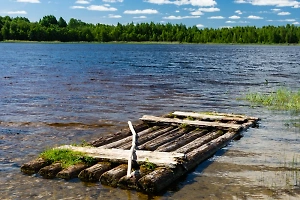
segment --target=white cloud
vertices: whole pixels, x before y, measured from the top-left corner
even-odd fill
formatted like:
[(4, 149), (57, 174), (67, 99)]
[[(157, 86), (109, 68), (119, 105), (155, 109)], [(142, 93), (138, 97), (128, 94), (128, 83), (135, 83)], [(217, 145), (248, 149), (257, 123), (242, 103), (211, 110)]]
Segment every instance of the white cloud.
[(280, 12), (277, 14), (283, 16), (286, 15), (290, 15), (292, 13), (288, 12)]
[(268, 6), (285, 7), (300, 7), (300, 2), (295, 0), (236, 0), (233, 2), (238, 3), (247, 3), (258, 6)]
[(293, 19), (285, 19), (283, 20), (279, 20), (277, 21), (284, 22), (295, 22), (297, 20)]
[(90, 4), (90, 2), (86, 0), (78, 0), (74, 3), (77, 4)]
[(291, 24), (298, 25), (300, 24), (299, 22), (295, 22)]
[(201, 28), (203, 28), (205, 26), (201, 24), (197, 24), (196, 27)]
[(240, 16), (234, 15), (229, 17), (231, 19), (240, 19)]
[(238, 10), (236, 10), (235, 13), (240, 15), (243, 14), (242, 11)]
[(264, 18), (257, 16), (251, 15), (246, 18), (250, 19), (262, 19)]
[(18, 0), (15, 2), (28, 3), (40, 3), (40, 0)]
[(148, 17), (144, 16), (140, 16), (136, 17), (132, 17), (135, 19), (146, 19)]
[(149, 9), (146, 9), (142, 10), (128, 10), (124, 11), (124, 14), (158, 14), (158, 11), (157, 10)]
[(25, 11), (9, 11), (7, 12), (6, 13), (6, 14), (13, 15), (25, 15), (28, 13)]
[(221, 10), (218, 8), (212, 7), (208, 7), (210, 8), (200, 8), (197, 10), (204, 12), (217, 12)]
[(217, 2), (214, 0), (144, 0), (149, 3), (161, 5), (164, 4), (172, 4), (180, 6), (183, 5), (189, 5), (202, 7), (206, 7), (213, 6), (217, 5)]
[(211, 16), (213, 17), (208, 17), (208, 19), (224, 19), (224, 17), (222, 16)]
[(163, 17), (163, 19), (175, 20), (186, 19), (196, 18), (200, 18), (200, 16), (170, 16), (166, 17)]
[(88, 5), (87, 10), (98, 11), (117, 11), (117, 9), (113, 7), (110, 7), (106, 5), (107, 6), (103, 5), (92, 5), (90, 6), (89, 7)]
[(270, 9), (274, 12), (278, 12), (282, 9)]
[(120, 15), (116, 15), (110, 14), (109, 13), (108, 18), (122, 18), (122, 16)]
[(85, 7), (83, 6), (71, 6), (71, 9), (85, 9)]
[(181, 11), (177, 10), (174, 12), (178, 13)]
[(193, 15), (198, 16), (199, 15), (203, 15), (203, 12), (202, 12), (198, 10), (198, 11), (191, 12), (190, 14)]
[(114, 3), (119, 2), (123, 2), (123, 0), (102, 0), (103, 2)]
[(224, 23), (237, 23), (234, 21), (227, 21)]

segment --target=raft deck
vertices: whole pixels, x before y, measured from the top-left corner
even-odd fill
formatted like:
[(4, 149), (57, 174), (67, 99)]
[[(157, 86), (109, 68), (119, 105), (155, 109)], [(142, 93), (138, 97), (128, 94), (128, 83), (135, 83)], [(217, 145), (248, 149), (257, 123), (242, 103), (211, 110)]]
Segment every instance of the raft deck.
[[(209, 113), (183, 112), (176, 111), (170, 114), (160, 117), (144, 115), (140, 120), (143, 122), (133, 127), (136, 133), (135, 151), (131, 148), (133, 144), (133, 137), (130, 129), (124, 130), (108, 136), (100, 138), (91, 142), (89, 147), (82, 147), (66, 145), (57, 148), (68, 149), (83, 152), (92, 157), (96, 158), (98, 161), (91, 166), (82, 163), (63, 170), (60, 163), (51, 163), (40, 158), (32, 161), (21, 166), (21, 171), (27, 174), (37, 173), (46, 178), (55, 178), (55, 177), (67, 179), (74, 178), (79, 178), (83, 181), (93, 182), (98, 181), (105, 185), (127, 189), (132, 189), (148, 193), (157, 193), (165, 190), (168, 186), (214, 154), (218, 150), (226, 145), (233, 139), (241, 136), (241, 132), (250, 127), (255, 127), (259, 119), (258, 118), (239, 115), (213, 112)], [(127, 174), (130, 153), (133, 153), (132, 160), (133, 169), (131, 174)]]

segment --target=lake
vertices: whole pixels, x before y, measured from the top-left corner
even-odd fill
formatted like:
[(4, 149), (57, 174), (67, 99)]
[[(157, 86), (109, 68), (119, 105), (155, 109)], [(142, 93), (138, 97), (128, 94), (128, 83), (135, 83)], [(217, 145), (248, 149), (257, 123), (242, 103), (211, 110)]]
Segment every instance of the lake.
[[(270, 199), (279, 198), (296, 199), (300, 198), (300, 114), (283, 111), (276, 111), (254, 105), (239, 99), (249, 92), (269, 93), (282, 86), (294, 90), (300, 90), (300, 46), (213, 45), (129, 44), (58, 44), (33, 43), (0, 43), (0, 191), (2, 199), (158, 199)], [(243, 137), (233, 142), (180, 180), (160, 196), (150, 196), (137, 192), (103, 186), (99, 183), (87, 184), (75, 179), (68, 181), (58, 179), (50, 180), (24, 175), (19, 171), (22, 164), (36, 158), (39, 153), (46, 149), (63, 144), (71, 144), (94, 140), (101, 136), (116, 132), (126, 127), (129, 119), (135, 124), (139, 123), (138, 119), (146, 114), (159, 116), (176, 110), (181, 111), (212, 111), (242, 114), (261, 118), (259, 128), (253, 128), (243, 133)]]

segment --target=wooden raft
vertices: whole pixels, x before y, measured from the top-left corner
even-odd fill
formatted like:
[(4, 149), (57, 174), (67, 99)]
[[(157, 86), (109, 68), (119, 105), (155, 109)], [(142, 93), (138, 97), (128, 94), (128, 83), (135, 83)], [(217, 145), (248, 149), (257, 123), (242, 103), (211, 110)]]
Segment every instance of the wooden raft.
[(100, 138), (91, 142), (89, 147), (82, 147), (66, 145), (58, 148), (83, 152), (92, 157), (96, 158), (97, 162), (90, 166), (83, 163), (62, 170), (61, 163), (50, 163), (40, 158), (27, 163), (21, 166), (21, 172), (28, 174), (32, 174), (37, 173), (45, 178), (65, 178), (63, 179), (79, 178), (83, 181), (91, 182), (100, 181), (102, 184), (127, 189), (133, 189), (147, 193), (158, 193), (162, 191), (179, 178), (195, 168), (198, 165), (213, 155), (218, 150), (226, 145), (233, 139), (241, 136), (241, 132), (250, 127), (255, 127), (259, 119), (242, 115), (238, 115), (222, 113), (209, 113), (181, 112), (177, 111), (162, 117), (158, 117), (145, 115), (139, 119), (143, 122), (133, 127), (137, 134), (136, 150), (133, 157), (133, 170), (129, 177), (127, 174), (127, 164), (132, 144), (132, 135), (130, 130), (124, 130), (108, 136)]

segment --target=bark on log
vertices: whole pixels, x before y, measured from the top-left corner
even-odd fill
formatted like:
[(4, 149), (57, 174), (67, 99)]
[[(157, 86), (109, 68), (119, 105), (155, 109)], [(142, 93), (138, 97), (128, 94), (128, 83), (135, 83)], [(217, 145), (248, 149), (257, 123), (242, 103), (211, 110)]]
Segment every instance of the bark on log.
[(106, 172), (101, 175), (100, 180), (101, 184), (110, 186), (115, 187), (117, 186), (118, 182), (119, 181), (121, 177), (125, 176), (127, 173), (127, 166), (126, 164), (122, 164), (117, 167), (110, 170)]
[(195, 130), (183, 135), (183, 136), (180, 137), (173, 141), (171, 141), (160, 146), (156, 149), (156, 151), (167, 152), (173, 151), (189, 143), (202, 136), (208, 132), (208, 130), (204, 129), (200, 130)]
[(171, 140), (175, 139), (178, 137), (179, 137), (188, 131), (187, 129), (181, 128), (178, 127), (178, 128), (171, 130), (173, 131), (167, 132), (143, 144), (138, 146), (138, 149), (145, 150), (153, 151), (154, 150), (159, 146), (170, 141)]
[(140, 190), (139, 186), (138, 185), (138, 180), (147, 174), (147, 172), (145, 171), (140, 170), (136, 170), (132, 172), (130, 177), (124, 176), (120, 179), (117, 185), (121, 188), (124, 189), (129, 189)]
[(210, 132), (202, 136), (187, 144), (181, 147), (176, 150), (175, 151), (175, 152), (182, 153), (187, 153), (195, 149), (212, 140), (224, 134), (224, 131), (218, 130), (219, 131), (211, 132)]
[(73, 178), (77, 178), (79, 173), (83, 170), (88, 167), (88, 165), (80, 163), (80, 164), (73, 165), (65, 169), (64, 169), (57, 174), (56, 177), (59, 178), (65, 179), (68, 180)]
[[(131, 132), (129, 128), (127, 128), (122, 131), (112, 134), (111, 134), (107, 136), (101, 137), (98, 139), (89, 143), (89, 145), (91, 145), (95, 147), (97, 147), (111, 143), (129, 136), (131, 135)], [(134, 125), (134, 129), (138, 132), (139, 132), (149, 127), (146, 123), (142, 123), (135, 126)]]
[(43, 177), (45, 178), (49, 178), (49, 179), (53, 178), (62, 170), (62, 166), (61, 163), (54, 163), (50, 165), (45, 167), (41, 168), (38, 173)]
[(213, 122), (203, 121), (193, 120), (195, 121), (189, 120), (183, 120), (175, 118), (168, 118), (158, 117), (145, 115), (141, 118), (140, 119), (142, 120), (150, 123), (152, 122), (156, 122), (156, 123), (160, 122), (161, 123), (172, 124), (172, 123), (180, 125), (180, 124), (184, 124), (193, 126), (198, 127), (211, 127), (221, 129), (231, 129), (238, 130), (242, 127), (240, 125), (236, 124), (225, 123)]
[[(171, 129), (176, 129), (173, 127), (165, 127), (161, 129), (160, 129), (149, 134), (144, 135), (140, 136), (138, 136), (137, 141), (137, 145), (140, 146), (146, 142), (147, 142), (161, 135), (166, 133), (167, 132), (173, 130)], [(126, 145), (120, 146), (120, 148), (125, 149), (130, 149), (131, 145), (132, 144), (124, 144)]]
[(37, 158), (39, 159), (36, 159), (22, 165), (21, 167), (21, 171), (26, 174), (31, 175), (38, 172), (40, 169), (50, 164), (51, 163), (42, 158)]
[(227, 116), (221, 115), (217, 113), (213, 113), (210, 115), (211, 114), (206, 114), (191, 112), (186, 112), (176, 111), (172, 113), (173, 115), (185, 117), (191, 117), (204, 120), (215, 121), (215, 120), (222, 121), (235, 121), (239, 123), (243, 123), (247, 121), (248, 119), (246, 116), (238, 115)]
[(78, 176), (82, 181), (91, 182), (95, 182), (99, 181), (101, 175), (105, 172), (111, 169), (111, 163), (107, 162), (100, 162), (86, 169), (82, 170)]
[[(129, 136), (114, 142), (104, 145), (103, 145), (98, 148), (108, 148), (106, 149), (113, 148), (118, 148), (119, 146), (126, 145), (130, 145), (131, 147), (132, 135)], [(158, 129), (159, 127), (157, 126), (153, 126), (155, 127), (148, 128), (142, 131), (137, 133), (138, 137), (140, 137), (153, 131)]]

